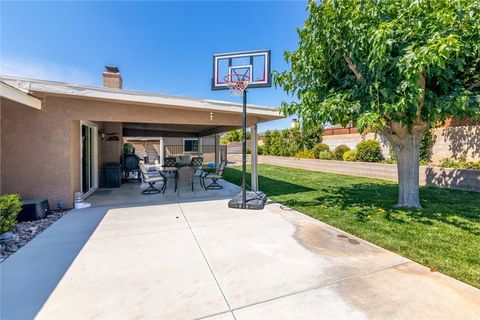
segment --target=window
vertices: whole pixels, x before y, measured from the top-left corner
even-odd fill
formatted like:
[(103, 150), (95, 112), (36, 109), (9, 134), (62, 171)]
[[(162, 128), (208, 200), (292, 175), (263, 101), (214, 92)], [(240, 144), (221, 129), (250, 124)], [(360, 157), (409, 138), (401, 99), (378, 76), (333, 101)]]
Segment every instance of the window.
[(184, 139), (183, 148), (185, 153), (194, 153), (198, 152), (198, 139)]

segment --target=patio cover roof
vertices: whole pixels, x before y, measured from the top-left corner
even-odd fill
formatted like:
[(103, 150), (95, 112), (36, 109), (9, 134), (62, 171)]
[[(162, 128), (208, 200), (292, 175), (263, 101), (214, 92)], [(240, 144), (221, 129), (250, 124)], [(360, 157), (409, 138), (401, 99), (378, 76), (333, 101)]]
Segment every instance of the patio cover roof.
[[(27, 78), (1, 75), (0, 81), (12, 87), (14, 87), (39, 97), (43, 97), (51, 95), (64, 96), (75, 98), (91, 99), (151, 106), (154, 107), (161, 107), (178, 108), (194, 110), (210, 110), (225, 113), (242, 113), (242, 104), (224, 101), (173, 96), (161, 94), (121, 89), (117, 89), (52, 81), (31, 79)], [(258, 122), (263, 122), (283, 118), (276, 108), (272, 107), (247, 104), (247, 114), (258, 117)]]

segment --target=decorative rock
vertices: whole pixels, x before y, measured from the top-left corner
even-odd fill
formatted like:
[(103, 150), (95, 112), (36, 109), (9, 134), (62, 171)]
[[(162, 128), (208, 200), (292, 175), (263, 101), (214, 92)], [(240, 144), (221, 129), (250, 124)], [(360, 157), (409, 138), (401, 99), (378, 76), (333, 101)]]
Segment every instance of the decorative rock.
[(0, 241), (8, 241), (14, 237), (14, 233), (12, 232), (6, 232), (0, 235)]

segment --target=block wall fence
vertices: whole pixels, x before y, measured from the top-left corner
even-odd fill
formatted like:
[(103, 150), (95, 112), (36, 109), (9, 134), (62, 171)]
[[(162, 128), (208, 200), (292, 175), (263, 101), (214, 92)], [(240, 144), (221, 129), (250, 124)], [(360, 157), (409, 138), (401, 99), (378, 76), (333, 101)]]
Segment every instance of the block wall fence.
[[(288, 157), (266, 156), (258, 156), (258, 162), (262, 164), (267, 164), (316, 171), (366, 177), (393, 181), (397, 181), (397, 166), (393, 164), (354, 162), (328, 160), (310, 159), (299, 159)], [(420, 185), (424, 185), (447, 188), (471, 191), (480, 192), (480, 170), (444, 168), (433, 166), (420, 166), (420, 175), (419, 179)], [(241, 154), (228, 154), (229, 165), (241, 164)], [(246, 159), (250, 162), (250, 154)], [(258, 173), (261, 175), (261, 168)]]

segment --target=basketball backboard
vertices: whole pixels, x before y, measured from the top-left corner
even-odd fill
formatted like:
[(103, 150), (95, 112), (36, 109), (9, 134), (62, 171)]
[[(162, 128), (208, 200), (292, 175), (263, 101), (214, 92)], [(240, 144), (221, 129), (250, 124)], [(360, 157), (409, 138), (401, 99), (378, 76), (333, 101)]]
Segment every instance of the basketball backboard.
[(270, 59), (270, 50), (260, 50), (258, 51), (252, 51), (216, 54), (215, 54), (213, 58), (212, 90), (225, 90), (229, 89), (225, 80), (226, 76), (239, 75), (243, 75), (248, 77), (249, 81), (248, 88), (271, 87)]

